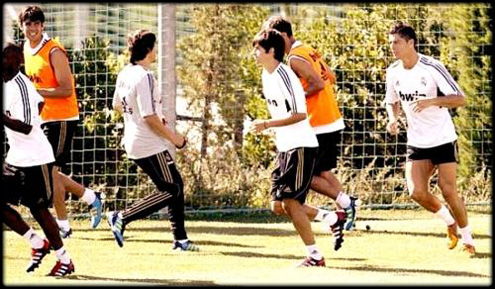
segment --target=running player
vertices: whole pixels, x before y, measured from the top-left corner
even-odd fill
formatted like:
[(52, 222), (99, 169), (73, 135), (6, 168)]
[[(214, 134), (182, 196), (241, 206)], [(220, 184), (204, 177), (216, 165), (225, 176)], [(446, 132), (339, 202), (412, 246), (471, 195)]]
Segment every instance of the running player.
[[(453, 249), (458, 243), (457, 226), (461, 234), (465, 250), (471, 255), (475, 255), (475, 248), (469, 225), (465, 206), (457, 191), (456, 174), (458, 158), (457, 153), (457, 136), (453, 122), (448, 109), (465, 106), (465, 97), (458, 85), (441, 62), (431, 57), (421, 54), (416, 51), (417, 40), (415, 30), (409, 26), (398, 22), (390, 32), (389, 40), (393, 54), (398, 59), (387, 69), (386, 78), (387, 87), (385, 98), (389, 120), (386, 129), (393, 135), (398, 134), (398, 118), (400, 109), (399, 101), (406, 115), (407, 123), (407, 150), (406, 173), (407, 185), (411, 198), (422, 206), (442, 219), (447, 224), (447, 235), (449, 239), (448, 249)], [(450, 211), (437, 197), (429, 192), (429, 181), (435, 169), (438, 169), (438, 184), (446, 201), (450, 207)]]
[(53, 203), (57, 216), (57, 222), (60, 229), (60, 233), (63, 238), (71, 237), (72, 231), (69, 223), (65, 201), (67, 197), (66, 192), (71, 193), (87, 203), (90, 207), (91, 217), (91, 228), (96, 228), (101, 221), (102, 207), (101, 198), (102, 194), (87, 188), (74, 181), (68, 176), (61, 172), (61, 168), (71, 161), (71, 150), (72, 140), (79, 121), (79, 112), (75, 90), (74, 78), (71, 72), (67, 54), (62, 44), (48, 36), (44, 31), (45, 15), (39, 6), (28, 6), (19, 14), (19, 22), (27, 41), (24, 45), (25, 74), (30, 78), (37, 90), (45, 98), (45, 105), (41, 115), (42, 127), (52, 146), (56, 160), (53, 169), (53, 176), (56, 180), (54, 190)]
[(343, 239), (342, 229), (346, 219), (346, 212), (330, 212), (316, 209), (304, 204), (312, 177), (318, 145), (317, 139), (308, 121), (303, 89), (297, 77), (289, 67), (282, 63), (285, 45), (282, 35), (274, 29), (268, 29), (257, 34), (253, 40), (254, 54), (258, 63), (263, 66), (262, 79), (263, 91), (272, 119), (268, 120), (254, 120), (251, 127), (251, 131), (260, 132), (270, 128), (274, 128), (276, 146), (278, 151), (276, 160), (278, 165), (272, 173), (272, 212), (281, 213), (273, 206), (274, 202), (282, 204), (281, 208), (290, 218), (307, 249), (307, 257), (298, 265), (303, 267), (316, 266), (325, 266), (325, 260), (316, 244), (307, 210), (323, 212), (322, 216), (337, 234), (335, 250), (339, 249)]
[(287, 65), (293, 70), (300, 80), (304, 89), (309, 121), (317, 137), (319, 145), (315, 167), (311, 184), (311, 189), (334, 200), (339, 208), (345, 209), (348, 217), (345, 229), (352, 230), (355, 226), (357, 215), (357, 208), (360, 202), (356, 197), (350, 196), (345, 193), (340, 182), (332, 170), (337, 167), (338, 148), (341, 138), (341, 132), (345, 127), (344, 122), (334, 95), (335, 77), (317, 50), (296, 40), (292, 30), (292, 24), (281, 16), (272, 16), (263, 24), (263, 28), (271, 28), (281, 32), (285, 42), (285, 53), (287, 57)]
[(179, 149), (186, 145), (186, 139), (167, 127), (162, 111), (162, 97), (159, 92), (157, 82), (149, 66), (155, 61), (157, 51), (155, 34), (146, 30), (138, 30), (129, 37), (130, 64), (124, 67), (118, 76), (113, 102), (114, 109), (124, 114), (124, 131), (123, 142), (128, 158), (134, 161), (152, 180), (157, 187), (157, 191), (136, 202), (129, 208), (121, 212), (117, 211), (108, 213), (107, 218), (119, 246), (123, 246), (125, 226), (136, 220), (141, 219), (167, 206), (174, 238), (173, 250), (186, 251), (196, 251), (200, 249), (189, 240), (185, 229), (184, 200), (183, 184), (182, 179), (167, 148), (167, 142), (171, 142)]
[[(51, 168), (55, 160), (51, 146), (40, 126), (39, 112), (43, 103), (43, 98), (39, 95), (31, 82), (20, 70), (23, 59), (22, 49), (17, 45), (10, 43), (2, 51), (4, 88), (3, 103), (3, 122), (9, 146), (6, 159), (3, 167), (2, 180), (2, 219), (5, 224), (14, 231), (25, 238), (32, 245), (31, 260), (26, 271), (31, 272), (38, 268), (44, 258), (53, 247), (58, 261), (48, 274), (52, 276), (63, 276), (74, 272), (74, 266), (59, 234), (57, 224), (48, 209), (51, 203), (53, 183)], [(41, 227), (48, 240), (42, 238), (23, 220), (21, 216), (11, 205), (17, 206), (21, 204), (29, 208), (32, 215)]]

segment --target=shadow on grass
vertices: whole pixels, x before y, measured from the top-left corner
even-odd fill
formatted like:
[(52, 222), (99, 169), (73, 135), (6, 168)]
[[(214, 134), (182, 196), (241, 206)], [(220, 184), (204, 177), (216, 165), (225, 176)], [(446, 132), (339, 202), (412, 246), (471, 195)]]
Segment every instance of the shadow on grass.
[[(252, 248), (262, 248), (263, 246), (248, 245), (244, 244), (228, 242), (222, 242), (207, 240), (201, 241), (203, 240), (191, 240), (199, 246), (220, 246), (229, 247)], [(138, 243), (163, 244), (172, 246), (172, 242), (170, 238), (158, 239), (134, 239), (133, 235), (124, 237), (124, 247), (126, 243), (133, 243), (131, 242)], [(76, 239), (92, 241), (115, 241), (114, 237), (94, 238), (89, 238), (82, 237), (78, 238), (73, 238)]]
[(370, 271), (374, 272), (397, 273), (401, 274), (408, 273), (432, 274), (443, 276), (468, 277), (475, 277), (479, 278), (480, 277), (485, 278), (492, 277), (487, 275), (469, 272), (463, 271), (440, 270), (432, 269), (418, 269), (396, 268), (384, 268), (368, 265), (364, 265), (366, 266), (352, 267), (353, 266), (347, 267), (332, 267), (332, 269), (337, 269), (357, 271)]
[[(235, 243), (220, 242), (210, 241), (192, 240), (194, 244), (198, 245), (199, 246), (220, 246), (231, 247), (252, 248), (262, 248), (262, 246), (252, 246), (243, 244)], [(172, 241), (168, 239), (160, 240), (154, 240), (132, 239), (128, 239), (130, 240), (124, 239), (124, 244), (127, 243), (133, 242), (142, 243), (150, 243), (165, 244), (170, 244), (171, 248), (172, 246)]]
[(492, 253), (486, 253), (476, 252), (474, 256), (470, 257), (472, 258), (479, 259), (485, 259), (492, 258)]
[[(261, 228), (254, 225), (253, 227), (246, 227), (226, 228), (209, 226), (193, 227), (188, 228), (186, 223), (186, 229), (188, 233), (203, 234), (231, 235), (238, 236), (246, 236), (250, 235), (257, 236), (298, 236), (294, 228), (285, 229), (269, 228)], [(349, 233), (348, 237), (352, 237), (352, 232), (357, 232), (361, 234), (389, 234), (415, 236), (446, 238), (446, 233), (442, 232), (437, 233), (431, 232), (418, 232), (402, 231), (380, 230), (370, 229), (372, 230), (355, 229)], [(166, 221), (163, 226), (143, 227), (133, 228), (132, 226), (126, 227), (126, 231), (139, 232), (149, 232), (153, 233), (162, 229), (164, 233), (170, 233), (170, 230), (168, 226), (168, 221)], [(475, 234), (473, 234), (473, 239), (491, 239), (492, 237), (487, 234)], [(315, 236), (328, 235), (315, 227), (316, 223), (312, 223)], [(91, 229), (83, 229), (80, 231), (91, 231)]]
[[(265, 228), (257, 227), (255, 224), (251, 227), (244, 227), (226, 228), (210, 226), (192, 227), (188, 228), (186, 223), (186, 229), (188, 233), (199, 234), (210, 234), (230, 236), (293, 236), (297, 237), (298, 235), (294, 228), (285, 229), (269, 228)], [(430, 237), (445, 238), (447, 233), (441, 232), (416, 232), (404, 231), (378, 230), (372, 229), (370, 230), (356, 229), (350, 232), (349, 232), (347, 236), (352, 238), (356, 233), (360, 236), (367, 234), (380, 234), (403, 235), (425, 237)], [(161, 231), (165, 234), (171, 234), (168, 220), (159, 225), (150, 227), (133, 227), (130, 225), (126, 228), (126, 232), (131, 232), (154, 233)], [(315, 227), (316, 223), (312, 223), (314, 235), (324, 237), (329, 235)], [(473, 234), (473, 239), (493, 239), (489, 234), (475, 234)], [(75, 238), (91, 240), (95, 240), (95, 238), (86, 238), (74, 236)], [(86, 232), (87, 231), (95, 231), (91, 229), (78, 229), (78, 231)], [(96, 238), (99, 240), (109, 240), (114, 238)]]
[[(298, 260), (302, 261), (305, 257), (301, 255), (293, 255), (283, 254), (285, 255), (279, 254), (267, 254), (251, 252), (219, 252), (220, 254), (228, 256), (231, 256), (247, 258), (270, 258), (279, 259)], [(326, 260), (331, 260), (354, 261), (365, 261), (368, 259), (360, 258), (339, 258), (325, 257)]]
[[(442, 233), (422, 232), (415, 232), (401, 231), (379, 230), (367, 230), (358, 229), (354, 230), (357, 232), (361, 232), (363, 234), (386, 234), (403, 235), (414, 236), (431, 237), (446, 238), (446, 233)], [(493, 238), (489, 235), (485, 234), (474, 234), (472, 235), (473, 239), (489, 239)]]
[(65, 279), (69, 279), (83, 281), (85, 280), (90, 281), (120, 282), (133, 283), (141, 283), (160, 284), (172, 286), (184, 286), (201, 285), (205, 286), (206, 285), (216, 285), (213, 281), (197, 280), (188, 280), (166, 279), (153, 279), (145, 278), (141, 279), (125, 278), (112, 278), (74, 274), (76, 275), (71, 275), (63, 277)]
[[(297, 236), (297, 232), (292, 227), (290, 230), (271, 228), (262, 228), (254, 226), (252, 227), (246, 227), (226, 228), (209, 226), (193, 227), (187, 227), (186, 223), (186, 231), (189, 233), (194, 233), (223, 235), (227, 236), (231, 235), (242, 236), (246, 235), (275, 236)], [(133, 228), (131, 224), (130, 226), (126, 227), (124, 231), (155, 233), (161, 229), (161, 226), (145, 227), (137, 227)], [(167, 228), (163, 227), (163, 233), (170, 233), (170, 229), (168, 227), (169, 222), (166, 222)]]

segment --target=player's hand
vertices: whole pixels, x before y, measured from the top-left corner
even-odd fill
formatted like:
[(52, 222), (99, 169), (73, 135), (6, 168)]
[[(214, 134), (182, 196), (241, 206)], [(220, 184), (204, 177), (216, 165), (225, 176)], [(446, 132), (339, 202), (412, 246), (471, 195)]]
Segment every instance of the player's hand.
[(398, 124), (397, 120), (393, 120), (388, 122), (386, 128), (388, 132), (392, 135), (397, 135), (398, 133)]
[(433, 99), (422, 99), (414, 101), (410, 104), (412, 108), (412, 110), (413, 112), (418, 113), (422, 111), (433, 104)]
[(263, 131), (264, 130), (268, 128), (266, 124), (266, 120), (254, 120), (251, 124), (250, 128), (250, 132), (254, 132), (258, 133)]
[(179, 137), (182, 138), (183, 141), (177, 144), (177, 142), (175, 145), (177, 149), (181, 149), (185, 147), (187, 142), (185, 137)]

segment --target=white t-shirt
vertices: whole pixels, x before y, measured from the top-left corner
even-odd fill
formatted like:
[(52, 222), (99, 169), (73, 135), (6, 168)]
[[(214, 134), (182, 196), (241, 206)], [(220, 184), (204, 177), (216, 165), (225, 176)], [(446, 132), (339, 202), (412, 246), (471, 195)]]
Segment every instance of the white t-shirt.
[[(270, 74), (265, 68), (262, 73), (263, 93), (267, 103), (270, 114), (273, 119), (281, 119), (286, 118), (295, 113), (302, 113), (307, 114), (306, 101), (304, 91), (300, 81), (295, 74), (287, 65), (280, 63), (278, 67)], [(279, 127), (273, 127), (275, 132), (277, 149), (281, 152), (287, 151), (299, 147), (318, 147), (318, 142), (314, 132), (309, 122), (308, 117), (302, 121), (287, 126)]]
[(454, 125), (450, 114), (447, 107), (431, 106), (419, 112), (413, 112), (411, 104), (414, 100), (441, 97), (445, 95), (464, 95), (455, 81), (441, 62), (431, 57), (419, 54), (419, 60), (412, 69), (405, 69), (401, 60), (397, 61), (387, 68), (386, 79), (387, 87), (385, 101), (388, 104), (393, 104), (400, 100), (407, 119), (407, 144), (419, 148), (431, 148), (451, 142), (457, 139)]
[(9, 117), (23, 122), (33, 127), (28, 135), (14, 131), (4, 126), (9, 146), (10, 147), (5, 161), (13, 166), (22, 167), (31, 167), (50, 163), (55, 161), (51, 145), (40, 127), (41, 123), (39, 112), (38, 104), (44, 101), (42, 97), (37, 91), (27, 76), (19, 72), (16, 76), (4, 84), (3, 99), (3, 112)]
[(161, 119), (163, 119), (162, 106), (162, 100), (158, 88), (157, 82), (152, 72), (139, 65), (129, 64), (122, 69), (118, 76), (113, 100), (113, 104), (121, 104), (124, 112), (124, 129), (123, 144), (129, 158), (134, 159), (138, 159), (151, 156), (161, 152), (167, 149), (167, 140), (152, 131), (150, 127), (144, 122), (144, 117), (156, 114)]

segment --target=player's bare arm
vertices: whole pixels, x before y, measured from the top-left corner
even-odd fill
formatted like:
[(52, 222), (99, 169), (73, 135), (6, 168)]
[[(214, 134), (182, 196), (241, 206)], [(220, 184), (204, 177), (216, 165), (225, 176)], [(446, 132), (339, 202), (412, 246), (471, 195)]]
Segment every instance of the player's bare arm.
[(400, 111), (400, 107), (399, 102), (395, 102), (395, 103), (386, 105), (386, 108), (388, 116), (387, 131), (393, 135), (396, 135), (398, 132), (398, 119)]
[(321, 78), (308, 62), (303, 60), (294, 58), (290, 60), (290, 66), (293, 71), (301, 78), (308, 82), (308, 87), (306, 91), (306, 96), (310, 96), (315, 94), (324, 89), (325, 85), (324, 81)]
[(167, 127), (164, 124), (160, 118), (155, 114), (154, 115), (146, 116), (145, 115), (144, 119), (147, 125), (157, 134), (165, 138), (174, 144), (176, 147), (181, 148), (183, 147), (186, 141), (185, 138), (175, 133)]
[(67, 56), (63, 51), (59, 49), (54, 49), (50, 56), (50, 62), (53, 67), (58, 86), (53, 88), (41, 88), (37, 91), (44, 97), (69, 97), (72, 92), (72, 81), (70, 68), (69, 63)]
[(419, 113), (426, 108), (432, 106), (437, 106), (451, 108), (455, 108), (464, 106), (466, 104), (465, 97), (461, 95), (450, 95), (428, 99), (423, 99), (412, 102), (412, 106), (413, 112)]
[(121, 114), (123, 114), (123, 107), (120, 103), (116, 103), (114, 104), (113, 105), (113, 109)]
[(4, 113), (3, 114), (3, 122), (6, 127), (13, 130), (14, 131), (22, 133), (26, 135), (30, 133), (32, 129), (32, 125), (27, 124), (22, 121), (15, 119), (13, 119), (8, 116)]
[(278, 127), (290, 125), (301, 121), (307, 118), (307, 114), (305, 113), (293, 113), (292, 115), (286, 118), (282, 119), (259, 120), (255, 120), (251, 125), (251, 131), (260, 132), (271, 127)]

